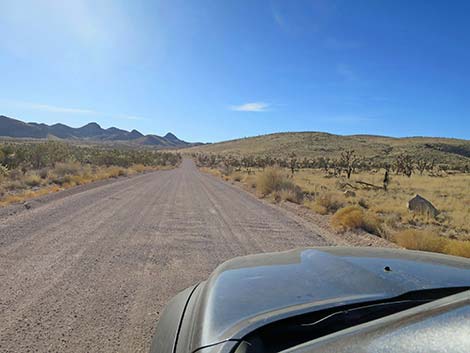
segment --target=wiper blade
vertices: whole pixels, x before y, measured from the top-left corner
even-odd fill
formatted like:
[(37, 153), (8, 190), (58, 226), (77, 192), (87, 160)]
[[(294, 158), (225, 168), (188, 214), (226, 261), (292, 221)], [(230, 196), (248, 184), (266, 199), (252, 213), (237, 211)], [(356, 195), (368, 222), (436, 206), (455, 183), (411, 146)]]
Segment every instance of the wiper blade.
[(341, 321), (341, 322), (362, 321), (369, 321), (368, 316), (377, 316), (374, 318), (378, 318), (389, 315), (391, 311), (394, 312), (405, 310), (412, 307), (429, 302), (431, 300), (402, 300), (400, 301), (376, 303), (339, 311), (330, 314), (320, 319), (310, 323), (303, 323), (299, 326), (306, 327), (315, 327), (313, 326), (332, 324)]

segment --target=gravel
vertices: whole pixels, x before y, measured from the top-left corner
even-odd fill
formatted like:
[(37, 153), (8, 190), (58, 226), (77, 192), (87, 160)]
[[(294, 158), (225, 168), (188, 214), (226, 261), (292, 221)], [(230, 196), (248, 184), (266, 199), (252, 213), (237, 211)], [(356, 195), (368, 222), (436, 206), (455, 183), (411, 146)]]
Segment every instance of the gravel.
[(285, 209), (259, 201), (252, 195), (216, 178), (201, 174), (190, 160), (184, 160), (180, 169), (160, 171), (79, 188), (28, 202), (28, 206), (17, 205), (2, 209), (0, 215), (0, 352), (147, 352), (160, 313), (169, 299), (181, 290), (206, 278), (218, 264), (235, 256), (253, 253), (286, 250), (291, 248), (334, 244), (335, 240), (318, 234), (304, 219)]

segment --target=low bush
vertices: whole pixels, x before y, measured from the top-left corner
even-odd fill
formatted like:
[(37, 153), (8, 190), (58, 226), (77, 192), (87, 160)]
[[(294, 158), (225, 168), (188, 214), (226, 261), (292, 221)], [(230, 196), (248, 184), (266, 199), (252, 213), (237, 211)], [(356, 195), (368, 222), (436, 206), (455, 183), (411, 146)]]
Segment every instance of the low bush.
[(77, 174), (80, 170), (82, 166), (78, 163), (72, 163), (68, 162), (70, 163), (58, 163), (56, 164), (54, 169), (54, 173), (59, 176), (69, 175), (73, 175)]
[(344, 203), (339, 196), (333, 193), (325, 193), (316, 197), (313, 203), (310, 203), (310, 208), (316, 212), (323, 215), (331, 213), (335, 213), (340, 208), (344, 207)]
[(357, 229), (362, 228), (363, 223), (364, 213), (359, 207), (355, 206), (349, 206), (338, 210), (333, 216), (331, 220), (331, 224), (335, 229), (340, 230)]
[(51, 175), (51, 179), (52, 183), (56, 184), (60, 186), (67, 185), (65, 184), (70, 184), (72, 180), (72, 176), (70, 175), (59, 176), (55, 175)]
[(303, 193), (302, 191), (299, 187), (295, 186), (294, 187), (287, 189), (283, 189), (279, 191), (275, 192), (275, 198), (283, 201), (287, 201), (299, 204), (302, 203), (303, 199)]
[(357, 206), (350, 206), (340, 209), (332, 216), (331, 223), (334, 228), (342, 231), (347, 230), (362, 229), (372, 234), (381, 236), (382, 232), (382, 221), (379, 217), (374, 214), (365, 211), (361, 208)]
[(459, 240), (451, 239), (440, 236), (434, 232), (426, 230), (409, 229), (397, 233), (394, 235), (394, 239), (397, 244), (408, 249), (443, 253), (456, 256), (460, 256), (470, 258), (470, 241)]
[(271, 167), (266, 169), (257, 175), (256, 184), (257, 190), (262, 196), (266, 196), (276, 191), (280, 191), (284, 186), (292, 182), (284, 172), (277, 168)]
[(35, 174), (33, 174), (25, 177), (24, 182), (27, 186), (31, 187), (35, 187), (40, 186), (42, 181), (41, 177)]
[(274, 195), (275, 199), (300, 203), (303, 201), (303, 192), (284, 172), (276, 168), (267, 168), (256, 177), (256, 187), (259, 194), (263, 196)]
[(446, 239), (433, 232), (425, 230), (409, 229), (397, 233), (394, 235), (394, 239), (397, 244), (408, 249), (427, 251), (434, 252), (443, 252), (446, 245)]
[(241, 182), (243, 178), (243, 175), (239, 172), (235, 172), (231, 174), (231, 176), (234, 181)]
[(466, 241), (458, 240), (448, 239), (444, 248), (444, 253), (456, 256), (460, 256), (470, 258), (470, 241)]
[(37, 172), (41, 179), (47, 179), (47, 178), (49, 175), (49, 169), (47, 168), (43, 168), (41, 169)]
[(140, 173), (144, 172), (147, 168), (142, 164), (133, 164), (131, 168), (134, 172), (139, 173)]

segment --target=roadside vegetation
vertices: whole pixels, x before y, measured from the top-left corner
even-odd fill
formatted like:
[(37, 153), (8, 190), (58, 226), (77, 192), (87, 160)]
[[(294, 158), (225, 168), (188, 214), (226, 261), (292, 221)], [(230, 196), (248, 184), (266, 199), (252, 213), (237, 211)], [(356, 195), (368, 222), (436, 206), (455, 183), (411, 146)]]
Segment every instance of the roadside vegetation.
[(24, 143), (0, 143), (0, 206), (22, 201), (49, 193), (99, 180), (126, 176), (151, 170), (174, 167), (180, 163), (181, 159), (180, 154), (169, 152), (158, 152), (147, 149), (112, 149), (96, 146), (80, 146), (52, 141), (46, 142)]
[[(274, 202), (285, 201), (296, 203), (328, 218), (331, 228), (337, 232), (351, 231), (365, 231), (392, 241), (405, 248), (438, 252), (461, 256), (470, 257), (470, 173), (467, 163), (452, 167), (419, 157), (403, 153), (385, 162), (377, 162), (361, 157), (353, 150), (344, 150), (337, 158), (329, 159), (323, 157), (298, 159), (295, 154), (285, 157), (257, 156), (259, 157), (220, 154), (193, 153), (194, 159), (202, 170), (229, 180), (240, 182), (260, 197), (269, 199)], [(408, 204), (418, 194), (433, 205), (410, 210)]]

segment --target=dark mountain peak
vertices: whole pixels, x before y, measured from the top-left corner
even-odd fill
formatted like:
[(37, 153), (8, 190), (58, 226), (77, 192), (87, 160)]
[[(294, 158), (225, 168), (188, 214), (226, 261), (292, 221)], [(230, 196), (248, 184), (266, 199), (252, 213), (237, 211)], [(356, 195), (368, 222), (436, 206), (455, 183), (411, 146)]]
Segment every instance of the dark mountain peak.
[(179, 140), (173, 133), (169, 132), (164, 136), (165, 139), (174, 140)]
[(145, 136), (137, 130), (135, 129), (133, 129), (129, 134), (130, 137), (133, 138), (139, 138)]
[(125, 132), (127, 131), (114, 127), (109, 127), (111, 128), (107, 128), (106, 131), (113, 132)]
[(91, 122), (81, 127), (81, 129), (86, 128), (101, 129), (101, 127), (98, 123), (94, 122)]

